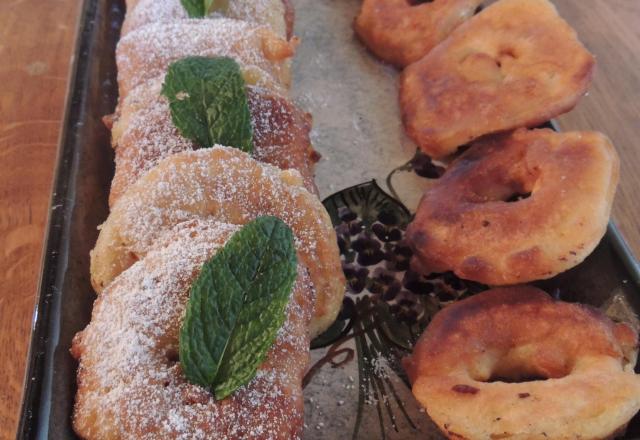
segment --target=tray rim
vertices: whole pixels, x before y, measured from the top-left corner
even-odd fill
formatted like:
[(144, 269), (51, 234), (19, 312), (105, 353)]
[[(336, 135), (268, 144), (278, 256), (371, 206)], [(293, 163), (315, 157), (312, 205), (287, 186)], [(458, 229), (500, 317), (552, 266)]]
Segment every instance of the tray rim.
[[(75, 174), (74, 170), (78, 165), (73, 161), (75, 152), (73, 138), (76, 133), (76, 122), (80, 113), (73, 110), (82, 105), (85, 92), (79, 85), (79, 77), (88, 75), (89, 57), (81, 57), (82, 49), (88, 45), (89, 41), (85, 36), (90, 34), (95, 28), (95, 16), (99, 0), (81, 0), (76, 22), (75, 39), (67, 81), (67, 89), (57, 145), (57, 150), (44, 237), (42, 247), (38, 280), (31, 322), (31, 327), (22, 388), (16, 439), (34, 438), (32, 421), (37, 421), (37, 427), (40, 426), (40, 408), (43, 394), (42, 385), (37, 376), (44, 368), (45, 358), (52, 361), (53, 350), (48, 339), (48, 332), (53, 318), (50, 314), (51, 302), (59, 298), (60, 292), (59, 287), (63, 282), (69, 256), (64, 248), (68, 245), (68, 237), (72, 213), (75, 202), (67, 198), (70, 182)], [(56, 225), (61, 225), (60, 231), (53, 230)]]
[[(99, 3), (106, 0), (81, 0), (72, 59), (67, 81), (67, 89), (55, 163), (55, 167), (42, 250), (35, 303), (31, 321), (31, 329), (23, 382), (16, 439), (45, 438), (40, 431), (49, 424), (49, 415), (41, 416), (42, 405), (50, 406), (48, 398), (51, 394), (51, 389), (44, 389), (42, 374), (46, 365), (53, 365), (55, 347), (51, 341), (49, 332), (52, 326), (58, 326), (59, 315), (52, 313), (53, 303), (60, 302), (61, 289), (66, 271), (69, 257), (68, 250), (70, 226), (75, 200), (67, 197), (73, 179), (79, 165), (75, 159), (75, 136), (77, 132), (77, 121), (82, 109), (86, 92), (81, 83), (88, 75), (91, 51), (87, 51), (89, 55), (82, 58), (83, 49), (91, 48), (89, 36), (96, 30), (95, 19)], [(631, 277), (631, 281), (640, 287), (640, 265), (616, 224), (610, 219), (605, 235), (611, 242), (618, 257)], [(554, 130), (560, 131), (556, 122), (552, 119), (551, 124)]]

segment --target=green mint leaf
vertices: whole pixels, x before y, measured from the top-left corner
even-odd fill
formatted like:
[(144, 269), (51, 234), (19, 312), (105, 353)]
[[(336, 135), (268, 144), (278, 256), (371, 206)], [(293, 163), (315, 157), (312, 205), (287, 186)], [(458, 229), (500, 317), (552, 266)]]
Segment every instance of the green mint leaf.
[(187, 12), (190, 18), (204, 18), (212, 12), (219, 11), (223, 13), (227, 11), (229, 6), (229, 0), (180, 0), (183, 6)]
[(208, 3), (212, 0), (181, 0), (182, 5), (187, 12), (190, 18), (202, 18), (206, 16), (208, 9), (206, 3)]
[(247, 224), (229, 239), (225, 246), (203, 265), (201, 272), (193, 284), (179, 338), (180, 363), (188, 381), (212, 389), (217, 399), (223, 399), (253, 378), (259, 366), (264, 360), (286, 318), (285, 312), (297, 273), (297, 260), (292, 231), (281, 219), (264, 215)]
[(239, 66), (233, 59), (224, 57), (213, 58), (197, 57), (188, 57), (172, 63), (169, 67), (163, 83), (162, 94), (168, 98), (173, 122), (183, 136), (192, 140), (202, 147), (210, 147), (216, 144), (235, 147), (250, 154), (253, 149), (253, 132), (251, 124), (251, 117), (243, 78)]

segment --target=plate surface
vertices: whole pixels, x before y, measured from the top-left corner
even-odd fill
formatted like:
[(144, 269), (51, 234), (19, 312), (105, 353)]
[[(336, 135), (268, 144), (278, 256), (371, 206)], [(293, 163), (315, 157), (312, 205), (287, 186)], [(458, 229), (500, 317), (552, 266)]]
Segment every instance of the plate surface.
[[(109, 134), (100, 119), (114, 110), (117, 96), (114, 50), (124, 12), (123, 0), (86, 0), (59, 154), (39, 295), (35, 313), (19, 432), (19, 439), (45, 438), (56, 439), (76, 438), (70, 426), (77, 365), (68, 352), (73, 335), (89, 322), (94, 295), (89, 281), (89, 253), (97, 236), (96, 226), (106, 219), (108, 191), (113, 171)], [(438, 174), (422, 157), (412, 161), (416, 147), (405, 137), (399, 117), (395, 70), (379, 62), (366, 51), (353, 35), (351, 24), (361, 0), (296, 0), (296, 33), (303, 40), (294, 61), (294, 83), (292, 93), (298, 104), (314, 115), (313, 144), (324, 157), (318, 167), (317, 182), (323, 198), (354, 185), (361, 185), (326, 201), (337, 223), (363, 220), (365, 229), (352, 234), (339, 225), (339, 231), (355, 241), (379, 222), (379, 215), (390, 210), (398, 215), (388, 227), (401, 229), (407, 211), (383, 193), (395, 192), (396, 198), (412, 212), (422, 190), (433, 181), (420, 175)], [(375, 315), (367, 312), (355, 323), (351, 309), (345, 309), (341, 321), (344, 344), (335, 333), (315, 342), (324, 347), (311, 350), (315, 367), (305, 390), (306, 439), (350, 438), (358, 426), (357, 438), (440, 438), (433, 425), (415, 403), (395, 364), (406, 341), (389, 331), (363, 337), (352, 330)], [(621, 319), (633, 321), (640, 306), (638, 266), (613, 226), (601, 244), (582, 265), (540, 285), (552, 294), (602, 307)], [(402, 312), (392, 300), (379, 300), (384, 289), (371, 288), (370, 284), (359, 293), (351, 292), (348, 308), (369, 296), (369, 304), (389, 306), (394, 314)], [(349, 247), (343, 256), (348, 265), (372, 269), (388, 264), (389, 256), (373, 264), (358, 264), (358, 253)], [(450, 299), (424, 292), (416, 295), (420, 303), (437, 305)], [(631, 424), (626, 438), (640, 437), (640, 421), (636, 418)], [(421, 309), (426, 321), (433, 310)], [(459, 283), (447, 275), (442, 278), (447, 283)], [(375, 178), (381, 188), (367, 183)]]

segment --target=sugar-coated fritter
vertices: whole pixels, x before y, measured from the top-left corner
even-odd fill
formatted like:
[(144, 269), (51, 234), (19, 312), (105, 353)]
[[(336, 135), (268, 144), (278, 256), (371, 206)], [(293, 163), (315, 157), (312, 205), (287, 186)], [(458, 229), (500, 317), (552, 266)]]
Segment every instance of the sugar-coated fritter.
[[(161, 160), (178, 152), (192, 150), (198, 148), (195, 144), (181, 135), (172, 122), (168, 101), (161, 93), (163, 77), (158, 77), (138, 86), (119, 104), (112, 128), (112, 144), (115, 150), (115, 173), (112, 183), (109, 202), (112, 206), (129, 186)], [(311, 126), (311, 117), (287, 99), (267, 89), (249, 86), (247, 92), (253, 127), (253, 157), (262, 162), (271, 164), (282, 169), (294, 169), (300, 172), (304, 180), (305, 187), (312, 192), (317, 193), (314, 181), (314, 170), (318, 155), (313, 149), (309, 137)]]
[(335, 232), (327, 212), (316, 196), (305, 189), (300, 174), (294, 170), (283, 171), (273, 166), (256, 161), (238, 149), (220, 146), (210, 148), (177, 153), (161, 161), (129, 187), (112, 208), (109, 216), (101, 227), (97, 243), (91, 254), (91, 279), (95, 289), (99, 294), (124, 270), (146, 255), (161, 234), (181, 222), (197, 218), (204, 218), (237, 225), (242, 225), (262, 215), (270, 215), (280, 217), (293, 231), (299, 259), (309, 271), (310, 278), (318, 295), (310, 330), (312, 336), (318, 335), (334, 321), (340, 309), (344, 295), (344, 281)]
[(145, 257), (119, 275), (96, 300), (90, 324), (73, 339), (72, 353), (79, 362), (77, 391), (72, 425), (80, 437), (91, 440), (104, 439), (134, 439), (149, 440), (180, 439), (220, 439), (285, 440), (301, 438), (303, 427), (302, 379), (309, 361), (309, 321), (313, 311), (314, 291), (305, 268), (299, 263), (298, 274), (287, 310), (286, 320), (256, 377), (223, 400), (217, 401), (210, 390), (188, 382), (180, 367), (178, 338), (191, 285), (204, 263), (219, 250), (239, 227), (206, 219), (196, 219), (179, 224), (160, 235)]
[[(223, 7), (214, 11), (209, 17), (214, 19), (222, 16), (268, 26), (282, 38), (290, 38), (293, 25), (293, 13), (292, 6), (288, 0), (229, 0)], [(180, 0), (140, 0), (132, 8), (127, 11), (121, 32), (122, 37), (129, 32), (150, 23), (166, 23), (178, 20), (189, 18), (187, 11)]]

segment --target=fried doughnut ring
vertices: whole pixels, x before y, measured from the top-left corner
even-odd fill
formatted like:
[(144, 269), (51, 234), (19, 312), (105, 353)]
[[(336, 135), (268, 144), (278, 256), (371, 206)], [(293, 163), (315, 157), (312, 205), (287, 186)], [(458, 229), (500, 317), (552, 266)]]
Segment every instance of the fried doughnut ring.
[(537, 288), (523, 286), (489, 290), (449, 306), (437, 314), (415, 346), (413, 354), (403, 362), (413, 384), (412, 392), (440, 429), (451, 439), (577, 439), (592, 440), (610, 438), (624, 428), (640, 407), (640, 377), (632, 372), (636, 362), (638, 336), (628, 325), (614, 323), (600, 312), (587, 306), (556, 301)]
[(424, 56), (443, 40), (457, 27), (472, 15), (483, 0), (436, 0), (426, 3), (416, 3), (409, 0), (364, 0), (359, 14), (355, 21), (354, 26), (356, 32), (365, 45), (378, 57), (401, 68), (417, 61)]
[[(424, 272), (452, 270), (460, 277), (491, 285), (508, 285), (549, 278), (578, 264), (595, 248), (605, 232), (619, 176), (619, 160), (614, 148), (603, 134), (592, 132), (557, 133), (549, 129), (533, 130), (521, 129), (512, 134), (498, 136), (475, 144), (452, 164), (445, 174), (423, 195), (414, 220), (408, 227), (407, 236), (415, 250), (414, 267)], [(516, 196), (529, 194), (528, 198), (510, 202)]]
[(317, 302), (310, 330), (314, 337), (333, 322), (340, 308), (344, 294), (344, 278), (341, 268), (335, 232), (326, 211), (316, 196), (304, 189), (299, 173), (292, 170), (284, 171), (256, 161), (237, 149), (219, 146), (211, 148), (178, 153), (162, 161), (132, 185), (113, 207), (109, 216), (103, 225), (95, 247), (91, 254), (91, 274), (93, 287), (99, 293), (120, 273), (145, 255), (160, 234), (180, 222), (195, 218), (211, 218), (221, 222), (241, 225), (261, 215), (272, 215), (280, 218), (290, 226), (294, 233), (299, 258), (308, 269), (317, 294)]
[[(213, 13), (212, 17), (218, 18), (222, 15), (229, 18), (241, 20), (261, 25), (269, 26), (279, 37), (290, 39), (293, 25), (293, 17), (290, 11), (292, 7), (288, 2), (281, 0), (230, 0), (226, 9), (222, 12)], [(180, 0), (140, 0), (135, 7), (127, 12), (121, 31), (122, 37), (131, 31), (150, 23), (169, 22), (189, 18), (187, 11), (182, 5)]]
[(457, 148), (483, 135), (521, 127), (535, 127), (573, 108), (588, 87), (595, 62), (593, 57), (578, 40), (575, 31), (558, 15), (554, 6), (548, 0), (502, 0), (493, 4), (457, 28), (455, 32), (426, 56), (405, 69), (400, 80), (400, 97), (402, 116), (408, 134), (425, 153), (437, 159), (454, 153)]
[(313, 306), (313, 290), (305, 268), (299, 265), (298, 275), (287, 310), (287, 318), (264, 362), (253, 380), (222, 401), (217, 401), (209, 391), (186, 380), (178, 362), (178, 336), (191, 284), (205, 261), (213, 255), (239, 227), (209, 220), (196, 220), (175, 227), (159, 240), (144, 258), (118, 276), (95, 302), (91, 323), (73, 339), (72, 353), (79, 361), (77, 394), (73, 419), (73, 426), (78, 435), (86, 439), (109, 439), (124, 438), (147, 439), (185, 438), (194, 439), (283, 439), (300, 438), (303, 426), (303, 410), (302, 381), (309, 359), (309, 341), (308, 326)]
[(276, 90), (280, 84), (288, 87), (290, 80), (289, 59), (293, 54), (294, 44), (280, 38), (266, 26), (260, 26), (233, 19), (219, 18), (211, 20), (186, 19), (168, 23), (152, 23), (132, 31), (119, 41), (116, 51), (120, 99), (124, 99), (132, 89), (149, 80), (164, 74), (171, 62), (189, 56), (227, 56), (236, 60), (242, 67), (247, 82)]
[[(195, 144), (181, 135), (176, 128), (172, 120), (168, 101), (161, 93), (163, 77), (159, 77), (135, 88), (120, 105), (112, 128), (112, 144), (115, 150), (115, 173), (112, 183), (109, 201), (111, 207), (128, 187), (147, 171), (152, 168), (161, 160), (178, 152), (196, 149)], [(311, 126), (311, 119), (309, 115), (298, 108), (288, 100), (262, 88), (248, 87), (247, 92), (252, 121), (254, 145), (253, 157), (258, 160), (285, 169), (295, 169), (301, 173), (306, 188), (317, 195), (317, 189), (314, 182), (314, 168), (319, 156), (313, 149), (309, 137)]]

